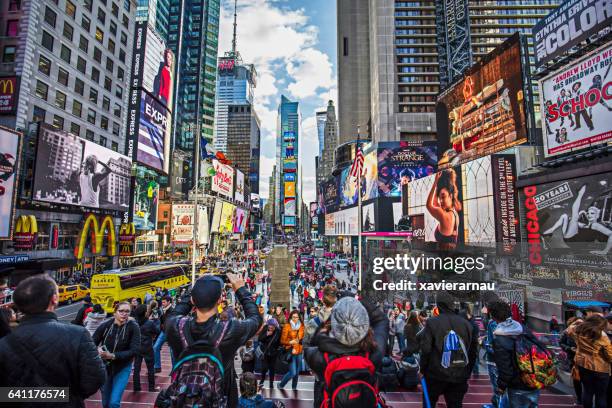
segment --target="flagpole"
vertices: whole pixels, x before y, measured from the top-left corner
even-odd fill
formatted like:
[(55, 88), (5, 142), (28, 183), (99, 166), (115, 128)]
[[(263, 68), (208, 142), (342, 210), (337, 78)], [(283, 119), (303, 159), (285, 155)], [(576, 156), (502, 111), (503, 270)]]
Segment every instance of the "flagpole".
[(361, 181), (362, 173), (361, 168), (358, 174), (358, 183), (357, 187), (358, 195), (358, 260), (359, 264), (358, 271), (359, 275), (358, 282), (358, 290), (361, 291), (362, 289), (362, 208), (361, 185)]
[(195, 178), (195, 187), (194, 210), (194, 222), (192, 244), (192, 277), (191, 281), (192, 287), (195, 285), (196, 277), (196, 255), (198, 232), (198, 205), (200, 169), (200, 154), (201, 156), (200, 147), (200, 139), (199, 124), (196, 124), (196, 134), (194, 138), (196, 150), (195, 157), (196, 155)]

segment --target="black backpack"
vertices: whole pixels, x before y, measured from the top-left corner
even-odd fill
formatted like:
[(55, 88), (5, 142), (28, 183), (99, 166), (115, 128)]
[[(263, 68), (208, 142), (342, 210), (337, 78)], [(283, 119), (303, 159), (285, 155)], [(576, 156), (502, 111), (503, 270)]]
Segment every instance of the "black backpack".
[(178, 329), (184, 348), (172, 370), (171, 375), (172, 382), (168, 388), (160, 392), (155, 402), (155, 408), (227, 408), (227, 400), (223, 387), (224, 369), (221, 355), (218, 348), (227, 330), (229, 321), (225, 321), (214, 345), (210, 345), (209, 341), (194, 341), (190, 332), (191, 317), (182, 317), (178, 323)]

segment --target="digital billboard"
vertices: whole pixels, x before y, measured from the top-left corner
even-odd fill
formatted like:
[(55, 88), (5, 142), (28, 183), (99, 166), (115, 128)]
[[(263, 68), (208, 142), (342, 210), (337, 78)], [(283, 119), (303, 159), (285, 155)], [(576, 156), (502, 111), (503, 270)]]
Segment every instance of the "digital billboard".
[(216, 173), (212, 178), (212, 191), (216, 192), (233, 200), (234, 194), (234, 188), (233, 184), (234, 174), (234, 170), (231, 166), (220, 163), (218, 160), (214, 159), (212, 161), (214, 169)]
[(296, 174), (294, 173), (284, 173), (284, 177), (283, 175), (284, 181), (290, 181), (295, 182), (296, 180)]
[(233, 229), (235, 216), (236, 206), (232, 204), (227, 202), (223, 202), (223, 206), (222, 208), (219, 226), (219, 233), (232, 233)]
[(295, 173), (297, 170), (297, 160), (294, 158), (285, 158), (283, 161), (283, 171), (286, 173)]
[(586, 148), (612, 140), (612, 81), (609, 75), (612, 58), (612, 42), (566, 67), (541, 81), (541, 109), (543, 114), (544, 154), (548, 157)]
[(609, 172), (584, 177), (524, 187), (520, 191), (519, 200), (524, 209), (524, 217), (521, 221), (527, 241), (527, 253), (530, 265), (546, 264), (609, 269), (612, 265), (609, 257), (612, 246), (612, 176)]
[(0, 239), (12, 239), (12, 222), (14, 213), (15, 197), (19, 164), (20, 146), (21, 135), (13, 131), (0, 127)]
[(296, 183), (294, 182), (285, 182), (284, 185), (284, 192), (283, 196), (287, 198), (292, 198), (296, 197)]
[(259, 209), (260, 207), (260, 203), (261, 203), (259, 194), (255, 193), (251, 193), (250, 195), (250, 199), (252, 207), (252, 208)]
[(18, 79), (14, 76), (9, 77), (0, 77), (0, 114), (10, 114), (14, 113), (17, 105), (17, 100), (19, 88), (18, 87)]
[(142, 88), (149, 92), (165, 106), (170, 109), (173, 107), (172, 101), (173, 97), (174, 81), (174, 64), (175, 58), (171, 49), (166, 46), (163, 40), (152, 27), (148, 24), (147, 29), (146, 45), (142, 83)]
[(318, 225), (318, 204), (315, 202), (311, 202), (309, 205), (309, 209), (312, 229), (316, 229)]
[(362, 200), (366, 201), (367, 200), (373, 199), (378, 197), (378, 160), (377, 149), (375, 149), (364, 155), (362, 182)]
[(141, 174), (135, 177), (133, 196), (134, 196), (134, 201), (133, 222), (136, 229), (142, 231), (152, 231), (156, 229), (157, 223), (157, 213), (158, 201), (159, 185), (156, 180), (144, 178)]
[(140, 114), (138, 136), (138, 143), (136, 161), (161, 172), (168, 173), (169, 164), (168, 160), (170, 152), (171, 123), (172, 117), (170, 111), (149, 94), (142, 91), (141, 96)]
[(245, 179), (244, 174), (240, 170), (236, 169), (236, 185), (234, 198), (236, 201), (243, 202), (244, 204), (245, 200), (244, 192), (245, 186)]
[(284, 198), (284, 215), (291, 216), (295, 216), (296, 214), (296, 199), (294, 198)]
[(283, 216), (283, 226), (286, 227), (295, 227), (296, 225), (296, 217), (294, 216), (285, 216), (287, 215)]
[(172, 204), (172, 217), (171, 238), (172, 244), (189, 244), (193, 241), (194, 213), (194, 204)]
[(382, 197), (401, 197), (402, 186), (416, 179), (428, 176), (435, 172), (437, 165), (437, 147), (433, 144), (425, 144), (421, 146), (411, 146), (406, 142), (383, 142), (378, 144), (378, 156), (377, 160), (378, 170), (378, 195)]
[(443, 90), (449, 83), (451, 83), (472, 65), (472, 60), (471, 49), (468, 0), (446, 0), (435, 2), (436, 10), (436, 30), (437, 38), (438, 58), (440, 66), (440, 84)]
[(336, 210), (338, 206), (339, 202), (338, 187), (338, 179), (332, 176), (325, 181), (321, 183), (320, 187), (321, 189), (322, 202), (326, 212), (330, 213)]
[(339, 189), (340, 205), (343, 207), (353, 205), (358, 202), (357, 179), (350, 177), (350, 167), (346, 167), (348, 168), (343, 169), (340, 175), (339, 184)]
[(190, 163), (189, 164), (190, 155), (177, 149), (172, 152), (172, 158), (170, 172), (170, 191), (172, 196), (176, 198), (182, 197), (188, 193), (191, 187), (191, 181), (192, 179)]
[(538, 67), (560, 56), (583, 41), (612, 25), (612, 11), (609, 2), (598, 0), (566, 0), (532, 27), (534, 43), (535, 66)]
[(212, 220), (210, 225), (210, 229), (211, 233), (214, 233), (219, 232), (220, 223), (222, 210), (223, 206), (223, 201), (219, 200), (215, 200), (215, 205), (214, 207)]
[(524, 87), (522, 74), (521, 55), (522, 46), (518, 33), (497, 47), (477, 64), (467, 71), (463, 79), (459, 81), (438, 96), (436, 110), (438, 136), (439, 168), (446, 168), (503, 150), (514, 145), (527, 141)]
[(78, 137), (70, 133), (53, 129), (45, 125), (40, 126), (36, 154), (36, 164), (33, 185), (33, 200), (72, 205), (91, 208), (124, 211), (128, 210), (130, 198), (131, 161), (128, 157), (90, 141)]
[(245, 223), (246, 225), (247, 214), (244, 210), (240, 208), (236, 208), (235, 212), (235, 216), (233, 226), (233, 232), (236, 233), (243, 233), (244, 231)]
[(373, 202), (369, 204), (362, 207), (362, 232), (371, 232), (376, 231), (375, 218), (375, 207)]

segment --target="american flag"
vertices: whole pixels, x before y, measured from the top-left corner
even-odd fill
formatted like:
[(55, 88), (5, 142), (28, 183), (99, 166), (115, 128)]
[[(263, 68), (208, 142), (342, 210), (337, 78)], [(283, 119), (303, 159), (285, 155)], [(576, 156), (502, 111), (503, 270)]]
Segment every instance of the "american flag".
[(358, 147), (358, 148), (355, 159), (351, 167), (350, 172), (349, 174), (351, 178), (358, 178), (362, 173), (364, 158), (361, 147)]

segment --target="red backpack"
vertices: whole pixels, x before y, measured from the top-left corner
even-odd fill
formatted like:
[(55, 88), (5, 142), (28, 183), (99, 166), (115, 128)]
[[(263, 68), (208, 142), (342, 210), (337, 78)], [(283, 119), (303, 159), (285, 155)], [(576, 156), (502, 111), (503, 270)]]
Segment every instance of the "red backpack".
[(366, 352), (365, 356), (357, 355), (348, 355), (338, 356), (331, 359), (328, 353), (324, 353), (324, 357), (327, 364), (324, 374), (325, 385), (324, 390), (324, 398), (321, 408), (373, 408), (386, 406), (383, 399), (379, 394), (374, 365), (369, 359), (369, 354)]

